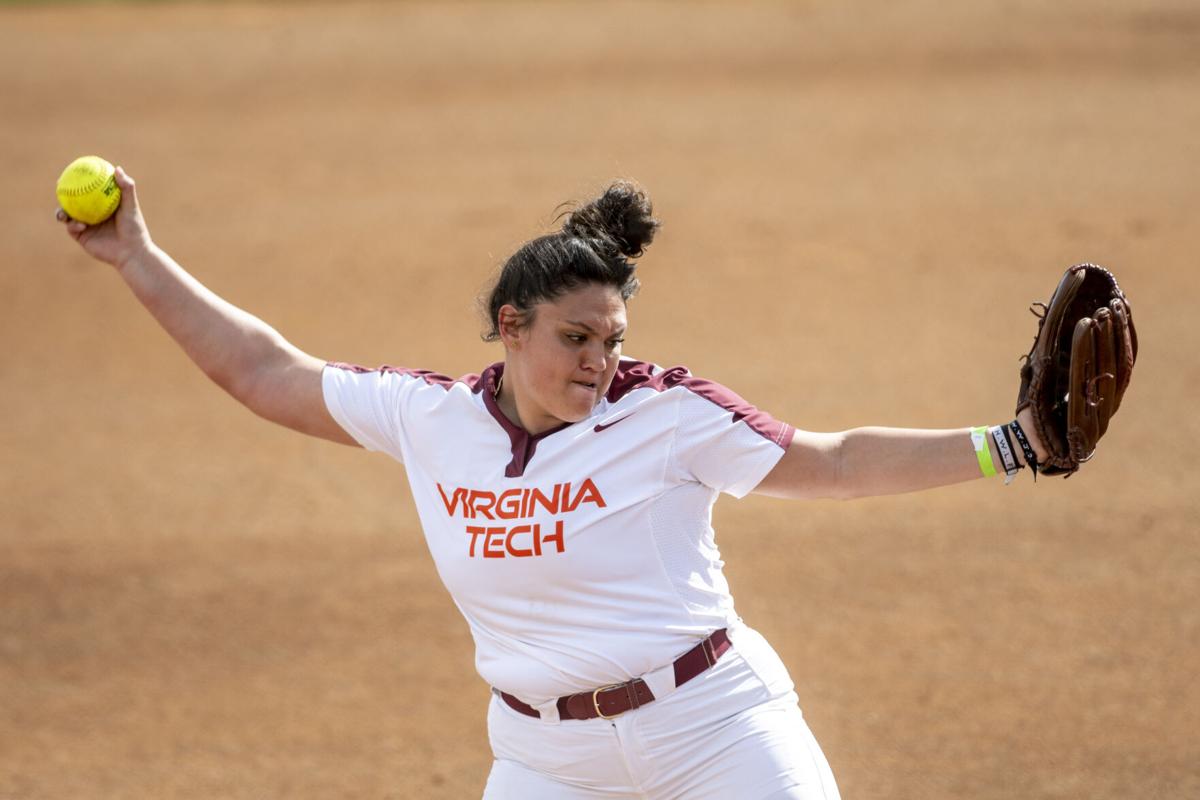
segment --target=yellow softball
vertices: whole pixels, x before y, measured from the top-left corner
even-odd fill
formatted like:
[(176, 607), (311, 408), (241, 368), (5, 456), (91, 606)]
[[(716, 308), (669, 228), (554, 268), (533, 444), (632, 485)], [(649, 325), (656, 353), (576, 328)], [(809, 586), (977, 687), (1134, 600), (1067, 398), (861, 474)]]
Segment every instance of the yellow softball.
[(70, 163), (63, 171), (57, 182), (56, 193), (60, 206), (72, 218), (90, 225), (98, 224), (109, 218), (120, 204), (121, 192), (115, 181), (113, 164), (97, 156), (83, 156)]

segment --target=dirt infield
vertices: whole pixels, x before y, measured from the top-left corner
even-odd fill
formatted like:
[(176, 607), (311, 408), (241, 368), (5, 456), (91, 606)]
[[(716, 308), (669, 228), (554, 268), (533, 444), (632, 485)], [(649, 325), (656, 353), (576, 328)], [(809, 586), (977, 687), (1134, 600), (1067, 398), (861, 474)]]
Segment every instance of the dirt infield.
[(916, 496), (806, 505), (755, 498), (718, 504), (716, 525), (741, 615), (770, 638), (793, 672), (804, 709), (848, 799), (1200, 798), (1200, 481), (1195, 466), (1200, 228), (1200, 12), (1184, 1), (807, 3), (133, 4), (0, 7), (0, 160), (10, 188), (0, 196), (3, 465), (0, 471), (0, 798), (477, 798), (491, 761), (483, 719), (489, 689), (474, 674), (469, 633), (431, 567), (400, 466), (379, 457), (301, 437), (257, 420), (205, 381), (110, 272), (86, 259), (53, 222), (53, 179), (73, 156), (96, 151), (134, 174), (154, 238), (208, 285), (322, 358), (472, 372), (501, 356), (479, 340), (474, 298), (505, 254), (550, 223), (556, 206), (621, 174), (649, 187), (665, 228), (642, 264), (644, 291), (630, 306), (629, 355), (692, 367), (799, 427), (826, 431), (866, 424), (945, 427), (1003, 421), (1011, 412), (1018, 358), (1034, 335), (1028, 301), (1045, 298), (1067, 264), (1090, 259), (1114, 268), (1131, 298), (1143, 345), (1135, 382), (1096, 461), (1069, 481), (978, 482)]

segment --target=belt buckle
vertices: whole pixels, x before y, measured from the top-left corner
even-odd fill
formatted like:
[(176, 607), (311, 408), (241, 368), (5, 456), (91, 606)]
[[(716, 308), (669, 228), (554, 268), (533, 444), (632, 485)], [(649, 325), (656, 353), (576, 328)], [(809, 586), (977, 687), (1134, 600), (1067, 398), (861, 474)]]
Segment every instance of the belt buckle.
[(600, 687), (594, 690), (592, 694), (592, 699), (593, 707), (599, 717), (606, 720), (614, 719), (626, 712), (622, 711), (610, 716), (604, 714), (600, 708), (598, 700), (598, 693), (623, 686), (625, 684), (611, 684)]

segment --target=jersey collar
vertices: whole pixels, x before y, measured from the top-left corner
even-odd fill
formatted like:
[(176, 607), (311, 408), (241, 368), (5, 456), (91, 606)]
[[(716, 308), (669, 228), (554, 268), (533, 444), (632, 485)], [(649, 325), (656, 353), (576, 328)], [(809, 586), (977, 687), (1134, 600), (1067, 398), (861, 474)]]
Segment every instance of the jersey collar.
[(505, 476), (511, 478), (522, 476), (535, 453), (537, 445), (541, 440), (568, 427), (573, 423), (566, 422), (533, 436), (522, 427), (508, 418), (499, 407), (497, 398), (504, 370), (504, 362), (497, 362), (486, 368), (481, 375), (476, 390), (482, 393), (484, 404), (490, 414), (504, 430), (510, 438), (512, 459), (506, 467)]

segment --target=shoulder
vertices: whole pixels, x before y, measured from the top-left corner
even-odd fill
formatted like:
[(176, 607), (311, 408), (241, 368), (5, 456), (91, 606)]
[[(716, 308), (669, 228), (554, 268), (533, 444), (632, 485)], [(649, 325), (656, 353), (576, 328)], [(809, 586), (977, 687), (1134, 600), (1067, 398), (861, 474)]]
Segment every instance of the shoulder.
[(396, 415), (401, 418), (414, 414), (426, 415), (436, 409), (455, 414), (475, 414), (484, 409), (486, 387), (496, 379), (495, 371), (490, 367), (479, 374), (470, 374), (455, 378), (429, 370), (385, 365), (371, 368), (343, 362), (328, 362), (323, 370), (322, 383), (327, 406), (344, 408), (351, 414), (356, 408), (360, 413), (372, 415)]
[(326, 362), (325, 372), (328, 377), (358, 382), (372, 381), (378, 383), (413, 384), (422, 387), (436, 388), (447, 391), (456, 388), (463, 389), (473, 394), (480, 393), (490, 381), (495, 381), (497, 364), (491, 366), (479, 373), (473, 373), (455, 378), (430, 370), (384, 365), (376, 367), (369, 367), (343, 362)]
[(662, 392), (683, 384), (687, 381), (694, 379), (687, 367), (679, 366), (664, 368), (653, 363), (630, 358), (622, 357), (612, 382), (605, 397), (610, 403), (616, 403), (630, 393), (640, 389)]
[(633, 391), (646, 389), (658, 392), (667, 392), (675, 389), (682, 390), (720, 406), (731, 407), (747, 403), (744, 399), (722, 384), (694, 375), (686, 366), (680, 365), (665, 368), (655, 364), (630, 358), (622, 358), (605, 399), (614, 404)]
[(675, 394), (693, 410), (688, 415), (714, 416), (726, 419), (731, 423), (744, 422), (747, 427), (764, 438), (782, 446), (790, 436), (790, 427), (776, 420), (772, 416), (756, 407), (734, 391), (720, 383), (694, 375), (686, 366), (678, 365), (665, 368), (652, 363), (623, 357), (606, 397), (610, 403), (616, 403), (630, 394), (640, 390)]

